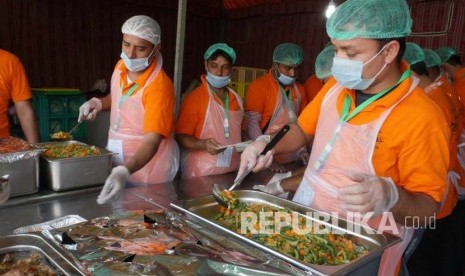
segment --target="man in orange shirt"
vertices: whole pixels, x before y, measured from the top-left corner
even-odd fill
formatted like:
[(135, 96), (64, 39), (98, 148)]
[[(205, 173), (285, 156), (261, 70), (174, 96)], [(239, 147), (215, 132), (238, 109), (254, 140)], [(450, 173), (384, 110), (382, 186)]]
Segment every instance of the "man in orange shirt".
[(13, 101), (14, 105), (15, 111), (20, 121), (23, 132), (28, 142), (33, 143), (39, 142), (38, 128), (37, 126), (31, 101), (32, 96), (26, 75), (23, 67), (19, 59), (11, 53), (4, 50), (0, 49), (0, 138), (10, 136), (10, 128), (7, 113), (10, 101)]
[(206, 74), (201, 76), (201, 85), (186, 96), (181, 105), (178, 120), (176, 127), (177, 140), (183, 149), (181, 156), (181, 174), (184, 179), (208, 175), (224, 174), (238, 169), (239, 161), (239, 154), (231, 147), (223, 147), (241, 142), (241, 128), (243, 113), (242, 100), (234, 91), (227, 87), (231, 80), (231, 70), (236, 58), (235, 51), (225, 43), (217, 43), (210, 46), (204, 54), (204, 63)]
[(103, 109), (111, 109), (110, 120), (109, 138), (107, 148), (116, 153), (113, 160), (116, 165), (107, 179), (97, 201), (100, 205), (115, 200), (125, 187), (127, 181), (134, 183), (145, 183), (149, 184), (172, 181), (176, 175), (179, 165), (179, 150), (177, 144), (173, 138), (174, 128), (174, 116), (175, 96), (172, 82), (162, 68), (163, 61), (160, 51), (161, 46), (160, 42), (161, 32), (158, 23), (148, 16), (138, 15), (130, 18), (123, 24), (122, 29), (123, 34), (121, 59), (117, 63), (111, 79), (111, 93), (103, 98), (93, 98), (85, 103), (80, 108), (79, 121), (95, 119), (96, 114)]
[(332, 60), (334, 56), (334, 48), (332, 45), (328, 45), (319, 53), (316, 59), (315, 64), (315, 74), (311, 76), (306, 80), (305, 84), (305, 88), (306, 98), (308, 103), (312, 101), (315, 96), (321, 89), (326, 81), (331, 77), (331, 72)]
[[(418, 85), (418, 81), (410, 76), (409, 66), (401, 60), (405, 46), (405, 37), (410, 34), (412, 22), (406, 0), (348, 0), (339, 6), (327, 22), (326, 29), (336, 52), (332, 67), (332, 76), (310, 104), (304, 110), (289, 131), (275, 147), (275, 153), (294, 151), (314, 137), (311, 155), (304, 177), (292, 200), (325, 212), (333, 212), (343, 217), (354, 215), (371, 216), (369, 224), (375, 227), (383, 216), (392, 216), (397, 224), (402, 241), (384, 251), (378, 275), (392, 274), (396, 270), (404, 250), (412, 237), (414, 223), (411, 218), (417, 218), (421, 227), (426, 227), (429, 221), (439, 210), (440, 202), (446, 191), (446, 182), (449, 163), (449, 148), (450, 130), (440, 108), (432, 102)], [(273, 158), (274, 150), (262, 155), (256, 155), (266, 147), (269, 137), (259, 137), (242, 152), (239, 175), (250, 166), (255, 171), (268, 167)]]
[[(303, 60), (303, 49), (298, 45), (290, 43), (283, 43), (275, 47), (273, 54), (273, 64), (268, 74), (253, 81), (248, 88), (245, 100), (245, 114), (244, 127), (247, 138), (254, 139), (263, 134), (267, 134), (276, 132), (286, 124), (294, 122), (307, 103), (305, 98), (304, 87), (300, 84), (296, 82), (296, 73)], [(278, 156), (274, 159), (280, 164), (282, 164), (298, 160), (299, 156), (298, 151)], [(276, 163), (273, 168), (277, 171), (281, 171), (284, 169)], [(301, 152), (304, 156), (306, 150), (303, 148)]]
[[(460, 275), (458, 270), (460, 263), (459, 254), (462, 244), (460, 241), (460, 227), (456, 227), (463, 221), (463, 217), (458, 216), (459, 212), (455, 209), (458, 197), (457, 192), (459, 176), (458, 172), (457, 151), (457, 143), (458, 139), (457, 128), (457, 118), (454, 106), (451, 100), (442, 88), (440, 82), (433, 82), (428, 75), (428, 71), (424, 61), (425, 59), (424, 51), (417, 44), (408, 42), (404, 56), (404, 60), (408, 62), (411, 66), (412, 74), (420, 80), (419, 85), (425, 92), (442, 110), (450, 126), (451, 136), (449, 147), (450, 155), (450, 161), (446, 193), (441, 202), (442, 207), (438, 214), (434, 229), (428, 228), (424, 230), (421, 240), (407, 264), (409, 271), (412, 275)], [(438, 256), (436, 252), (443, 252)]]

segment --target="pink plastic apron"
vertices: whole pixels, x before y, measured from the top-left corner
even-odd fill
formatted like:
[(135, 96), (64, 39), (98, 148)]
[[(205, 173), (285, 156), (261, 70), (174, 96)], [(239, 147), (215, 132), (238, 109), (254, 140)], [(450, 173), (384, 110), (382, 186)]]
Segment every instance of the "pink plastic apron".
[[(123, 104), (119, 104), (122, 96), (121, 80), (121, 71), (119, 68), (115, 69), (112, 77), (111, 86), (112, 95), (111, 96), (112, 106), (110, 118), (109, 142), (107, 146), (108, 150), (113, 150), (110, 142), (118, 141), (121, 144), (123, 157), (113, 158), (115, 164), (120, 166), (122, 158), (123, 163), (132, 157), (143, 142), (144, 135), (142, 127), (143, 126), (145, 110), (142, 101), (142, 96), (145, 89), (157, 76), (161, 69), (163, 62), (160, 52), (157, 58), (157, 64), (155, 69), (146, 81), (145, 86), (140, 88), (136, 94), (126, 98)], [(179, 148), (173, 137), (169, 137), (162, 140), (154, 157), (142, 168), (131, 175), (129, 181), (136, 183), (147, 183), (151, 184), (172, 181), (176, 174), (179, 167)], [(118, 152), (118, 147), (114, 151)]]
[[(372, 163), (372, 156), (379, 130), (390, 113), (418, 84), (418, 79), (414, 78), (414, 80), (408, 92), (395, 104), (381, 114), (379, 118), (369, 123), (361, 125), (353, 125), (341, 120), (337, 108), (337, 100), (343, 88), (341, 85), (337, 84), (332, 87), (323, 100), (311, 154), (302, 182), (296, 192), (293, 201), (300, 203), (325, 212), (338, 212), (339, 216), (346, 217), (347, 213), (342, 207), (337, 198), (337, 189), (354, 183), (346, 176), (355, 173), (376, 174)], [(402, 241), (384, 251), (378, 275), (392, 275), (402, 256), (403, 252), (410, 241), (414, 230), (397, 225)], [(373, 227), (379, 220), (379, 216), (369, 220), (369, 225)], [(327, 152), (325, 160), (321, 162), (322, 152)], [(335, 137), (332, 133), (338, 133)]]
[[(241, 110), (235, 111), (229, 110), (229, 138), (225, 137), (224, 123), (225, 117), (225, 110), (221, 104), (214, 100), (214, 96), (207, 83), (203, 82), (207, 87), (209, 97), (209, 101), (201, 134), (200, 139), (214, 138), (220, 145), (228, 145), (241, 142), (241, 128), (243, 113), (242, 99), (232, 90), (227, 88), (235, 97), (239, 104)], [(212, 155), (206, 151), (202, 151), (182, 150), (181, 165), (182, 177), (186, 179), (201, 176), (222, 174), (238, 170), (240, 158), (240, 155), (231, 148), (228, 148), (224, 151), (232, 151), (229, 166), (218, 165), (218, 163), (221, 153), (217, 155)]]
[[(288, 100), (285, 96), (279, 83), (278, 86), (278, 95), (276, 105), (268, 127), (264, 134), (270, 134), (278, 132), (284, 125), (291, 123), (296, 121), (302, 99), (302, 95), (295, 83), (291, 89), (295, 89), (297, 97), (295, 100)], [(273, 159), (279, 163), (284, 164), (295, 161), (300, 159), (299, 155), (297, 154), (298, 150), (294, 152), (274, 155)]]

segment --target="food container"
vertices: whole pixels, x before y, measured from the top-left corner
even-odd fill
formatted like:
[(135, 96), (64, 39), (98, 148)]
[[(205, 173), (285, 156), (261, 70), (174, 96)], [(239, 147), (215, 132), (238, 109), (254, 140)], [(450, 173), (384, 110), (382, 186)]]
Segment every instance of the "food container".
[[(0, 258), (3, 259), (7, 253), (12, 257), (18, 259), (27, 259), (23, 256), (27, 256), (33, 253), (38, 254), (42, 263), (53, 271), (57, 275), (85, 275), (73, 259), (62, 249), (59, 246), (48, 241), (43, 236), (36, 234), (20, 234), (18, 235), (13, 235), (0, 237)], [(27, 266), (27, 262), (25, 262), (22, 266)], [(5, 263), (2, 263), (2, 267), (5, 268)], [(37, 271), (34, 275), (39, 275)]]
[(9, 183), (11, 187), (10, 197), (32, 194), (38, 192), (39, 186), (39, 156), (42, 151), (42, 149), (34, 149), (15, 152), (10, 153), (0, 154), (0, 175), (9, 175)]
[(69, 215), (67, 216), (61, 217), (50, 221), (22, 227), (18, 228), (13, 231), (14, 234), (20, 234), (36, 232), (40, 232), (44, 230), (49, 230), (66, 227), (83, 222), (86, 222), (87, 220), (78, 215)]
[[(59, 158), (41, 157), (40, 166), (40, 170), (41, 182), (46, 184), (55, 191), (61, 191), (103, 184), (110, 173), (112, 163), (111, 160), (113, 153), (105, 149), (99, 149), (102, 154), (97, 156), (91, 156), (64, 158)], [(65, 145), (71, 143), (76, 143), (82, 145), (88, 145), (77, 141), (66, 141), (68, 142), (46, 143), (36, 144), (39, 146), (44, 146), (49, 144), (56, 145)]]
[[(356, 259), (347, 264), (339, 265), (319, 265), (307, 263), (276, 251), (226, 228), (214, 221), (214, 217), (219, 213), (219, 206), (212, 195), (206, 196), (184, 201), (177, 205), (171, 202), (171, 206), (178, 210), (182, 211), (193, 220), (217, 230), (222, 234), (238, 240), (271, 254), (289, 263), (311, 275), (376, 275), (378, 270), (382, 254), (385, 249), (400, 241), (401, 239), (393, 235), (387, 233), (379, 234), (375, 233), (370, 233), (363, 227), (358, 227), (355, 223), (344, 220), (339, 217), (336, 221), (332, 218), (326, 221), (320, 220), (314, 215), (307, 215), (318, 213), (318, 211), (300, 204), (258, 191), (242, 190), (235, 191), (241, 202), (249, 203), (257, 203), (280, 207), (288, 208), (300, 214), (311, 221), (317, 221), (321, 224), (330, 227), (340, 233), (347, 234), (348, 238), (357, 244), (362, 245), (369, 250), (367, 254)], [(353, 231), (349, 229), (356, 229), (361, 231)]]

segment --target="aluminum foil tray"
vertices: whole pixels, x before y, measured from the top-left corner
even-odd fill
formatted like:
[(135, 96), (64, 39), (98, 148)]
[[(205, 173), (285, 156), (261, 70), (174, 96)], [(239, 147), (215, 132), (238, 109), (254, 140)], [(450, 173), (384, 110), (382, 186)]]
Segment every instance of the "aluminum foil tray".
[[(339, 218), (337, 222), (337, 227), (331, 225), (337, 231), (347, 234), (349, 238), (358, 244), (362, 245), (369, 250), (368, 254), (362, 256), (348, 264), (330, 266), (328, 265), (316, 265), (300, 261), (294, 258), (276, 251), (230, 230), (215, 222), (213, 219), (218, 213), (219, 205), (211, 195), (183, 201), (178, 205), (174, 203), (169, 204), (174, 208), (183, 212), (190, 218), (195, 221), (214, 229), (221, 234), (228, 236), (233, 239), (236, 239), (273, 255), (305, 271), (310, 275), (376, 275), (379, 267), (381, 256), (385, 249), (402, 240), (394, 235), (386, 233), (382, 234), (374, 234), (368, 233), (361, 227), (361, 233), (357, 233), (347, 230), (348, 221)], [(249, 190), (239, 190), (235, 192), (242, 202), (249, 203), (257, 203), (270, 205), (276, 207), (285, 207), (301, 214), (309, 220), (316, 221), (315, 217), (304, 215), (308, 212), (319, 212), (309, 207), (262, 192)], [(332, 221), (319, 221), (320, 224), (329, 225)]]
[(52, 243), (49, 243), (43, 236), (34, 234), (20, 234), (14, 235), (0, 237), (0, 255), (27, 252), (35, 252), (51, 266), (48, 266), (58, 274), (56, 275), (85, 275), (75, 263), (73, 259), (69, 257), (67, 253), (58, 246)]
[(35, 232), (41, 232), (44, 230), (49, 230), (71, 226), (78, 223), (84, 222), (88, 221), (87, 220), (77, 215), (69, 215), (60, 218), (45, 222), (18, 228), (13, 231), (14, 234), (21, 234)]

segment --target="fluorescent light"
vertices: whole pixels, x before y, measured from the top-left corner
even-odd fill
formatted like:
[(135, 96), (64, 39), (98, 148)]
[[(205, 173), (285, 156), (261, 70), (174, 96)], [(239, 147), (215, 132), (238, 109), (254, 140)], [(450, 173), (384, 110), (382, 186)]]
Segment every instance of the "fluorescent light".
[(328, 18), (335, 12), (336, 8), (336, 6), (333, 0), (330, 0), (330, 2), (325, 12), (326, 18)]

